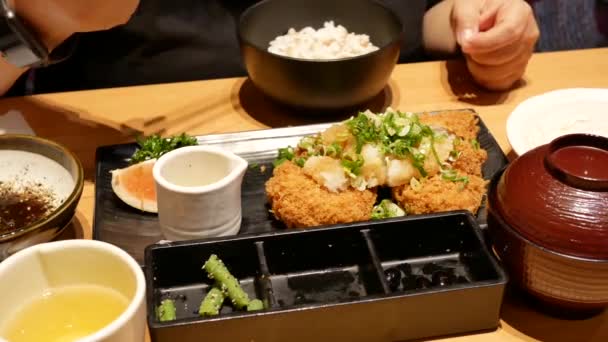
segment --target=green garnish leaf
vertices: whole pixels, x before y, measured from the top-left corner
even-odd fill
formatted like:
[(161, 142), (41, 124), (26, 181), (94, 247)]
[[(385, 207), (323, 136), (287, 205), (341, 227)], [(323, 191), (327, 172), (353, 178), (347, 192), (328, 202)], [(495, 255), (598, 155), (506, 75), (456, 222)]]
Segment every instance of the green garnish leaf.
[(453, 162), (454, 161), (458, 159), (462, 153), (462, 151), (455, 150), (451, 150), (449, 154), (449, 160)]
[(424, 168), (424, 164), (426, 157), (427, 156), (421, 153), (417, 153), (412, 156), (412, 164), (420, 173), (422, 177), (426, 177), (428, 174)]
[(476, 150), (479, 150), (480, 149), (480, 145), (478, 141), (476, 140), (478, 139), (472, 139), (471, 142), (472, 147)]
[(178, 148), (197, 145), (198, 143), (196, 138), (183, 133), (180, 135), (168, 138), (163, 138), (157, 135), (153, 135), (146, 138), (138, 138), (137, 141), (140, 147), (135, 152), (130, 159), (130, 164), (136, 164), (147, 160), (160, 158), (164, 154)]
[(287, 161), (291, 161), (294, 157), (294, 151), (293, 147), (289, 146), (285, 148), (279, 148), (278, 151), (278, 155), (273, 164), (276, 167), (280, 165), (284, 162)]
[(294, 163), (300, 167), (303, 167), (306, 161), (306, 159), (302, 157), (298, 157), (293, 160)]
[(364, 163), (364, 159), (359, 155), (357, 155), (354, 159), (350, 156), (346, 156), (341, 160), (341, 164), (344, 168), (346, 172), (350, 175), (356, 176), (360, 175), (361, 169)]
[(410, 188), (414, 190), (414, 191), (418, 191), (422, 188), (422, 184), (421, 183), (417, 178), (413, 177), (410, 180)]
[(404, 210), (399, 207), (399, 206), (388, 199), (384, 199), (377, 205), (373, 207), (371, 218), (373, 220), (405, 216), (406, 214)]
[(442, 179), (449, 181), (456, 182), (462, 182), (463, 184), (464, 185), (468, 184), (469, 180), (470, 179), (466, 176), (461, 176), (453, 169), (445, 169), (441, 170)]
[(357, 154), (361, 153), (362, 148), (365, 143), (377, 141), (379, 137), (379, 132), (378, 128), (375, 123), (364, 113), (360, 112), (357, 117), (352, 118), (347, 121), (346, 124), (349, 130), (356, 140), (356, 152)]
[(325, 151), (325, 155), (328, 156), (332, 157), (339, 158), (342, 152), (342, 148), (340, 144), (336, 143), (332, 143), (332, 144), (326, 147), (324, 153)]

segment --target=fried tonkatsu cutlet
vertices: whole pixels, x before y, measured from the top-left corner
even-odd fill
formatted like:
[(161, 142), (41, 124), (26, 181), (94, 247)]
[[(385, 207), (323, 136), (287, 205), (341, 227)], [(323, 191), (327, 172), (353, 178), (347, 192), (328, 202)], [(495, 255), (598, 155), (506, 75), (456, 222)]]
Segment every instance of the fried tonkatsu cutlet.
[(402, 208), (409, 214), (420, 214), (431, 213), (454, 210), (468, 210), (475, 214), (481, 205), (483, 197), (486, 192), (486, 187), (487, 181), (478, 176), (472, 175), (464, 176), (468, 179), (466, 183), (462, 181), (457, 182), (447, 181), (440, 175), (436, 175), (427, 179), (421, 179), (416, 186), (408, 185), (403, 185), (398, 187), (392, 188), (393, 197)]
[(487, 152), (476, 144), (476, 140), (463, 140), (453, 146), (457, 156), (452, 165), (454, 169), (470, 175), (482, 176), (482, 167), (487, 159)]
[(419, 116), (421, 122), (427, 125), (442, 127), (454, 134), (468, 141), (476, 139), (479, 130), (478, 123), (479, 120), (476, 115), (470, 112), (464, 112), (460, 111), (456, 112), (446, 111), (445, 112), (433, 113), (424, 113)]
[(302, 169), (290, 161), (285, 161), (273, 170), (273, 176), (266, 184), (266, 192), (273, 212), (276, 218), (285, 223), (287, 227), (309, 227), (328, 224), (335, 224), (369, 220), (376, 200), (376, 193), (372, 190), (360, 191), (352, 188), (338, 192), (330, 192), (304, 173)]

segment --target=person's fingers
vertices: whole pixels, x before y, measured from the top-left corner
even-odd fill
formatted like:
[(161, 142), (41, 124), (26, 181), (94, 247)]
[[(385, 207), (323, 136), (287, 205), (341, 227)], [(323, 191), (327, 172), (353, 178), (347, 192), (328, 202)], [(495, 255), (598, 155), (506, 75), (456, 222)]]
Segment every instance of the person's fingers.
[(493, 51), (476, 54), (469, 54), (469, 57), (479, 64), (490, 66), (499, 66), (507, 63), (521, 55), (525, 55), (530, 53), (528, 45), (522, 44), (518, 41), (505, 46)]
[(500, 66), (489, 66), (477, 63), (472, 58), (467, 58), (467, 66), (471, 74), (477, 83), (491, 90), (504, 90), (508, 88), (520, 78), (522, 77), (525, 71), (529, 58), (526, 54)]
[(504, 5), (504, 0), (486, 0), (483, 5), (480, 16), (479, 23), (479, 31), (484, 32), (495, 26), (496, 22), (497, 13), (499, 12), (499, 8)]
[(457, 42), (462, 47), (467, 46), (469, 41), (479, 32), (479, 20), (483, 3), (481, 0), (454, 0), (454, 4), (452, 10), (452, 20)]
[(529, 5), (523, 1), (510, 1), (497, 8), (496, 18), (494, 26), (486, 31), (481, 32), (469, 40), (466, 49), (462, 49), (467, 53), (479, 53), (492, 51), (510, 44), (520, 39), (526, 30), (526, 25), (532, 16), (533, 17), (532, 11)]
[(529, 59), (529, 55), (521, 55), (516, 58), (502, 65), (495, 66), (491, 65), (486, 65), (478, 63), (470, 57), (467, 57), (467, 64), (472, 75), (479, 79), (488, 81), (492, 79), (500, 79), (504, 78), (512, 73), (515, 73), (524, 69)]
[(521, 39), (510, 44), (492, 51), (473, 54), (468, 55), (475, 61), (480, 64), (496, 66), (504, 64), (520, 56), (531, 56), (534, 50), (535, 45), (539, 35), (538, 28), (534, 20), (529, 20), (526, 25), (526, 29)]

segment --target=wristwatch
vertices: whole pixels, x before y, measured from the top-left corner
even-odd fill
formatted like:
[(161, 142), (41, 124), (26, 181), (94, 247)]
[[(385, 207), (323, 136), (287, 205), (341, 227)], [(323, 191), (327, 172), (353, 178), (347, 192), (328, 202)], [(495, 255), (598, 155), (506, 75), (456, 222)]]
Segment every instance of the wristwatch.
[(0, 56), (12, 64), (18, 67), (34, 67), (45, 66), (59, 62), (67, 58), (73, 49), (74, 45), (71, 38), (65, 42), (51, 52), (49, 52), (44, 43), (38, 38), (36, 34), (17, 14), (8, 4), (6, 0), (0, 0)]

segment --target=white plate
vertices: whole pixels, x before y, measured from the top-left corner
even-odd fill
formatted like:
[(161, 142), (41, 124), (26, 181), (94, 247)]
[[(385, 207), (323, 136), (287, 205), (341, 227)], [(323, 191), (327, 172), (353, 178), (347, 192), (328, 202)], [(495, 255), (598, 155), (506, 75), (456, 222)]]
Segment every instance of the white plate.
[(589, 133), (608, 137), (608, 89), (592, 88), (572, 88), (553, 91), (527, 99), (517, 106), (508, 118), (506, 127), (508, 140), (516, 154), (521, 155), (534, 148), (548, 143), (559, 136), (574, 133)]

